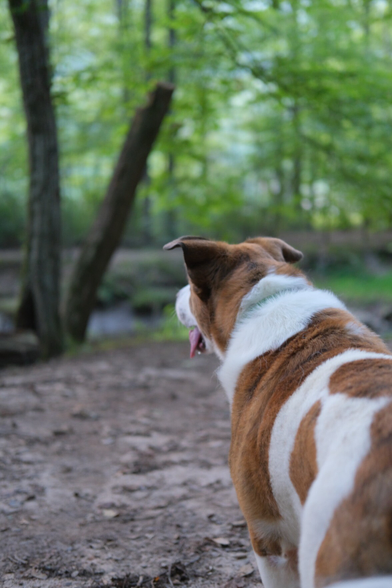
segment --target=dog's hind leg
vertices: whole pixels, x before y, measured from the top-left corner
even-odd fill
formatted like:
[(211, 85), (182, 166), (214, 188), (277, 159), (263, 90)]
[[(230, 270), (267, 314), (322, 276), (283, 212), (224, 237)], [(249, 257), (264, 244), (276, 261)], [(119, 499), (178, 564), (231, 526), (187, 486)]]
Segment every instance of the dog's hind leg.
[[(255, 553), (256, 561), (264, 588), (299, 588), (300, 585), (298, 573), (293, 566), (291, 561), (287, 558), (279, 556), (268, 556), (262, 557)], [(383, 586), (379, 588), (384, 588)]]

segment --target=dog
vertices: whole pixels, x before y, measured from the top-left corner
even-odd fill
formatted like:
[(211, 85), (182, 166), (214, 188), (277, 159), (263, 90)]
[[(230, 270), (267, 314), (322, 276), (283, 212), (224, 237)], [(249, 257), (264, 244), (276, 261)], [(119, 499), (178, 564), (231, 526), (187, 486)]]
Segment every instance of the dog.
[(232, 435), (229, 459), (230, 468), (240, 507), (246, 520), (261, 579), (265, 588), (392, 588), (392, 354), (378, 336), (357, 320), (332, 292), (316, 289), (295, 265), (303, 254), (280, 239), (259, 237), (234, 245), (186, 235), (168, 243), (163, 249), (182, 248), (189, 283), (177, 294), (176, 309), (179, 320), (190, 329), (191, 357), (197, 352), (215, 352), (221, 361), (218, 377), (227, 395), (231, 408)]

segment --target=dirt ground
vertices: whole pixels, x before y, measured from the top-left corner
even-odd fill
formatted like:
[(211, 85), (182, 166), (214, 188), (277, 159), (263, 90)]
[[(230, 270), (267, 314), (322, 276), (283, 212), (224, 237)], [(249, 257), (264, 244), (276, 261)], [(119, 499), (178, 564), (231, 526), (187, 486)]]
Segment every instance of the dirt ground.
[(164, 588), (179, 585), (198, 587), (254, 588), (259, 585), (246, 528), (237, 504), (227, 465), (230, 436), (229, 411), (225, 397), (213, 373), (217, 365), (215, 358), (204, 356), (188, 360), (188, 345), (184, 343), (152, 343), (60, 359), (46, 364), (23, 368), (9, 368), (0, 373), (0, 584), (5, 588), (20, 586), (28, 588), (101, 587), (129, 588), (135, 586)]

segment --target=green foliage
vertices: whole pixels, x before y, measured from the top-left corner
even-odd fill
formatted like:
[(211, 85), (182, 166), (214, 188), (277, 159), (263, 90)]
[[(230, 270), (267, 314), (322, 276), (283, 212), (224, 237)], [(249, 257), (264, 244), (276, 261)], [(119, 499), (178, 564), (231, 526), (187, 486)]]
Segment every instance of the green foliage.
[[(124, 239), (131, 246), (162, 244), (178, 234), (195, 233), (236, 240), (255, 233), (278, 233), (285, 229), (331, 229), (361, 226), (375, 230), (391, 226), (392, 110), (391, 3), (383, 0), (287, 0), (244, 1), (240, 0), (177, 0), (174, 15), (169, 16), (167, 0), (152, 0), (152, 22), (149, 47), (146, 43), (144, 3), (127, 0), (82, 0), (78, 3), (51, 3), (50, 44), (53, 68), (53, 95), (57, 110), (61, 150), (64, 241), (69, 245), (80, 242), (100, 203), (131, 117), (157, 79), (175, 78), (177, 88), (171, 114), (167, 119), (148, 165), (148, 181), (140, 187), (138, 200)], [(15, 243), (22, 238), (20, 209), (27, 189), (27, 163), (24, 133), (25, 125), (18, 86), (17, 61), (6, 3), (0, 3), (0, 114), (0, 203), (0, 243)]]
[(163, 315), (160, 327), (154, 331), (152, 336), (154, 340), (163, 341), (180, 341), (188, 339), (188, 329), (180, 323), (176, 315), (174, 307), (172, 304), (168, 304), (163, 310)]
[(328, 275), (323, 278), (319, 278), (315, 280), (317, 287), (329, 289), (349, 303), (357, 303), (361, 304), (377, 302), (381, 302), (392, 303), (392, 272), (389, 271), (381, 275), (373, 275), (368, 272), (362, 272), (348, 274), (338, 273)]
[(139, 314), (142, 313), (158, 315), (169, 303), (175, 299), (178, 288), (160, 287), (155, 286), (151, 288), (144, 287), (136, 292), (133, 298), (133, 307)]

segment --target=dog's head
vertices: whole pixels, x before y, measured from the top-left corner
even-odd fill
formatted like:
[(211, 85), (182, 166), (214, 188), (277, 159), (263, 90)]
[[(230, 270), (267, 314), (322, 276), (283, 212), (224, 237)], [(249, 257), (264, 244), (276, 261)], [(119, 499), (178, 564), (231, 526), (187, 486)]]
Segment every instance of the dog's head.
[(183, 236), (163, 246), (167, 251), (181, 246), (183, 252), (189, 284), (177, 294), (176, 311), (181, 322), (190, 329), (191, 357), (198, 351), (215, 351), (219, 357), (223, 358), (243, 300), (260, 281), (269, 274), (295, 279), (302, 275), (300, 271), (291, 265), (303, 258), (301, 253), (280, 239), (272, 238), (252, 238), (236, 246), (199, 237)]

